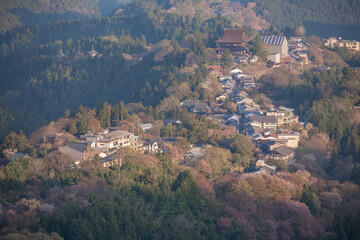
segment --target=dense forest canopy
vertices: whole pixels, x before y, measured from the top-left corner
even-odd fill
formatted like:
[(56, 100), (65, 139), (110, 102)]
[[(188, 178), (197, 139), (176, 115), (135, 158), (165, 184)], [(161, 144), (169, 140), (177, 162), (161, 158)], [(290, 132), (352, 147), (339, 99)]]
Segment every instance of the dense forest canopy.
[(332, 1), (314, 0), (294, 0), (290, 1), (284, 0), (255, 0), (257, 11), (263, 15), (269, 22), (282, 29), (290, 25), (297, 26), (305, 26), (308, 35), (314, 34), (322, 37), (341, 36), (345, 39), (353, 39), (360, 40), (360, 34), (359, 30), (360, 24), (360, 4), (359, 0), (338, 0)]
[(0, 33), (2, 34), (15, 27), (31, 24), (38, 24), (51, 22), (55, 22), (59, 20), (66, 20), (80, 18), (88, 18), (97, 17), (110, 14), (113, 10), (125, 3), (130, 2), (127, 0), (76, 0), (62, 0), (58, 1), (50, 0), (43, 1), (39, 0), (0, 0)]

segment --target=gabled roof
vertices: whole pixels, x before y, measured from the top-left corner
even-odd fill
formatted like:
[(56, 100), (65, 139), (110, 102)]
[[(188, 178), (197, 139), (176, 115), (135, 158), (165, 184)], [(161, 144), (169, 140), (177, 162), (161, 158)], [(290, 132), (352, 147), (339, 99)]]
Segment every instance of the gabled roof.
[(209, 112), (211, 110), (209, 106), (207, 105), (209, 104), (203, 103), (198, 103), (197, 105), (196, 103), (192, 109), (192, 111), (205, 111)]
[(254, 79), (250, 78), (245, 78), (247, 79), (242, 79), (241, 82), (244, 83), (255, 83)]
[(182, 106), (187, 107), (191, 107), (195, 105), (196, 104), (200, 103), (200, 101), (198, 100), (185, 100), (181, 103), (179, 104)]
[(280, 154), (284, 156), (288, 156), (295, 153), (294, 152), (291, 148), (286, 147), (282, 147), (275, 150), (275, 151)]
[(252, 121), (264, 122), (271, 123), (276, 123), (276, 117), (274, 116), (251, 116), (250, 119)]
[(280, 110), (284, 112), (292, 113), (294, 110), (294, 109), (289, 108), (282, 106), (278, 107), (278, 110)]
[(76, 142), (70, 142), (66, 145), (70, 148), (77, 151), (82, 153), (85, 152), (86, 149), (89, 144), (88, 143)]
[(117, 138), (125, 136), (131, 135), (131, 133), (123, 130), (114, 130), (116, 131), (111, 131), (103, 136), (106, 138)]
[(62, 146), (64, 147), (60, 147), (59, 150), (62, 154), (68, 155), (75, 161), (77, 161), (83, 158), (84, 157), (82, 153), (68, 146)]
[(154, 141), (148, 140), (143, 142), (143, 146), (147, 146), (151, 145), (158, 144), (157, 141)]
[(254, 82), (254, 80), (253, 76), (249, 75), (245, 75), (241, 76), (240, 80), (242, 81), (247, 80), (253, 80)]
[(229, 119), (235, 117), (235, 118), (239, 118), (239, 116), (237, 114), (233, 113), (229, 115), (228, 118)]
[(261, 36), (261, 39), (265, 44), (270, 45), (275, 45), (279, 46), (283, 44), (283, 43), (286, 38), (283, 36), (277, 36), (272, 35), (268, 36)]
[(111, 162), (115, 160), (121, 159), (115, 156), (108, 156), (110, 157), (102, 158), (101, 161), (102, 163)]
[(323, 66), (318, 69), (320, 71), (325, 71), (330, 70), (330, 67), (326, 66)]
[(216, 41), (218, 43), (232, 43), (245, 42), (246, 40), (246, 35), (244, 30), (236, 29), (224, 29), (224, 32), (222, 38)]
[(263, 166), (255, 173), (259, 173), (274, 174), (276, 171), (276, 166), (272, 166), (264, 163)]

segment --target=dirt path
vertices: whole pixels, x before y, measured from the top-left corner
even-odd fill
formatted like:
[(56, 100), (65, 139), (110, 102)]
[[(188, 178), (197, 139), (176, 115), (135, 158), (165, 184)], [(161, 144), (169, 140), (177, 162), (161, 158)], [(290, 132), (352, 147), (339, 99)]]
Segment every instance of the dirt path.
[(242, 69), (244, 74), (251, 75), (256, 78), (258, 78), (262, 76), (264, 74), (268, 74), (272, 72), (273, 70), (273, 68), (268, 68), (264, 65), (266, 64), (260, 63), (262, 64), (250, 65), (246, 66)]

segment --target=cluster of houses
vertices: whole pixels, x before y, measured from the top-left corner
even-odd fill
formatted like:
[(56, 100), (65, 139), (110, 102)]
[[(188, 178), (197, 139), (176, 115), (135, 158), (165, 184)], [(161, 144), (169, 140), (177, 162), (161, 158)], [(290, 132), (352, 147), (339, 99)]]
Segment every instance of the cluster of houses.
[[(289, 163), (293, 163), (294, 153), (294, 149), (297, 148), (300, 140), (300, 133), (288, 130), (293, 125), (299, 123), (299, 117), (293, 114), (294, 109), (287, 108), (282, 106), (276, 108), (272, 108), (268, 111), (264, 112), (251, 99), (246, 96), (244, 96), (241, 102), (238, 106), (241, 118), (240, 125), (240, 131), (251, 138), (258, 150), (258, 155), (263, 162), (270, 161), (274, 163), (279, 160), (285, 160)], [(269, 166), (265, 165), (265, 169), (269, 170)]]
[(360, 51), (360, 43), (359, 41), (351, 40), (344, 40), (340, 37), (338, 38), (332, 37), (328, 39), (323, 40), (326, 47), (333, 48), (337, 46), (338, 47), (346, 47), (348, 50), (353, 51)]
[(99, 158), (105, 168), (116, 164), (122, 164), (122, 159), (115, 154), (120, 148), (125, 147), (130, 147), (134, 149), (138, 150), (142, 152), (158, 152), (161, 150), (158, 145), (157, 141), (143, 141), (139, 140), (139, 137), (129, 132), (115, 128), (108, 128), (97, 134), (91, 133), (81, 136), (79, 142), (68, 142), (65, 146), (59, 147), (59, 151), (63, 154), (69, 156), (74, 162), (77, 165), (92, 159)]
[(301, 37), (291, 37), (289, 41), (289, 54), (293, 60), (303, 65), (305, 64), (309, 64), (308, 53), (307, 46), (311, 45), (308, 42), (304, 41), (303, 41)]
[(217, 78), (221, 84), (222, 88), (222, 93), (215, 98), (216, 102), (216, 107), (210, 108), (208, 104), (197, 100), (185, 100), (179, 104), (180, 106), (187, 109), (190, 113), (193, 113), (201, 115), (205, 115), (207, 119), (210, 119), (220, 124), (224, 124), (228, 126), (234, 126), (238, 131), (239, 129), (240, 118), (238, 114), (234, 113), (230, 113), (222, 107), (227, 100), (240, 104), (239, 99), (243, 94), (247, 94), (242, 90), (256, 87), (254, 79), (252, 76), (243, 74), (241, 70), (237, 69), (233, 69), (231, 72), (231, 75), (222, 75)]
[[(218, 81), (222, 84), (222, 94), (216, 97), (216, 106), (211, 109), (208, 105), (197, 100), (186, 100), (181, 103), (181, 107), (186, 107), (189, 111), (198, 114), (202, 114), (217, 123), (236, 127), (237, 131), (243, 133), (252, 139), (258, 150), (258, 155), (261, 159), (258, 165), (263, 162), (260, 168), (259, 172), (265, 171), (272, 173), (275, 167), (264, 163), (267, 161), (272, 161), (285, 160), (290, 163), (294, 157), (294, 149), (297, 148), (300, 138), (300, 133), (287, 130), (293, 125), (299, 123), (299, 117), (294, 114), (294, 110), (283, 106), (275, 107), (272, 105), (268, 106), (269, 110), (265, 112), (261, 110), (260, 106), (253, 101), (246, 91), (252, 88), (256, 88), (256, 84), (252, 76), (243, 74), (241, 70), (237, 69), (233, 69), (230, 75), (222, 75), (218, 77)], [(230, 113), (222, 107), (226, 100), (236, 104), (238, 110), (234, 113)], [(202, 111), (197, 110), (202, 108)]]

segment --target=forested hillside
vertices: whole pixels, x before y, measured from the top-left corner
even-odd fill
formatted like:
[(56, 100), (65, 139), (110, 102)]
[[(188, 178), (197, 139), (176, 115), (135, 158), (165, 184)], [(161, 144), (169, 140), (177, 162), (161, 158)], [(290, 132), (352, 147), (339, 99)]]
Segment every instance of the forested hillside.
[(359, 29), (360, 25), (360, 0), (341, 0), (329, 1), (315, 0), (317, 1), (308, 0), (304, 1), (300, 0), (294, 0), (290, 1), (284, 0), (255, 0), (257, 11), (263, 15), (269, 22), (281, 29), (283, 29), (287, 26), (305, 26), (308, 35), (314, 34), (322, 37), (337, 36), (341, 36), (345, 39), (355, 39), (360, 40), (360, 33)]
[(66, 20), (78, 18), (85, 18), (98, 17), (102, 15), (106, 15), (110, 13), (115, 9), (125, 3), (130, 2), (127, 0), (75, 0), (59, 0), (61, 1), (49, 0), (44, 1), (38, 0), (0, 0), (0, 34), (4, 34), (7, 30), (24, 25), (33, 24), (38, 24), (51, 22), (55, 22), (58, 20)]
[[(184, 66), (187, 54), (193, 51), (197, 54), (202, 54), (206, 47), (204, 44), (214, 45), (214, 41), (222, 32), (222, 28), (230, 26), (230, 22), (222, 18), (214, 18), (201, 22), (200, 17), (183, 16), (159, 10), (160, 5), (152, 1), (130, 4), (120, 13), (109, 18), (101, 18), (94, 20), (77, 20), (24, 27), (8, 33), (2, 37), (1, 60), (1, 84), (0, 97), (3, 104), (3, 111), (5, 115), (14, 118), (14, 121), (4, 121), (2, 125), (3, 129), (14, 130), (19, 130), (19, 123), (26, 119), (30, 126), (36, 127), (49, 120), (62, 116), (66, 109), (74, 109), (81, 104), (91, 107), (99, 107), (105, 100), (113, 104), (122, 100), (126, 102), (135, 102), (142, 101), (155, 106), (164, 96), (166, 88), (179, 80), (180, 75), (174, 76), (180, 66)], [(88, 55), (93, 48), (99, 53), (95, 58)], [(180, 48), (179, 43), (181, 41), (191, 48)], [(21, 128), (26, 132), (31, 129), (25, 126)], [(203, 33), (208, 33), (205, 37), (203, 42)]]

